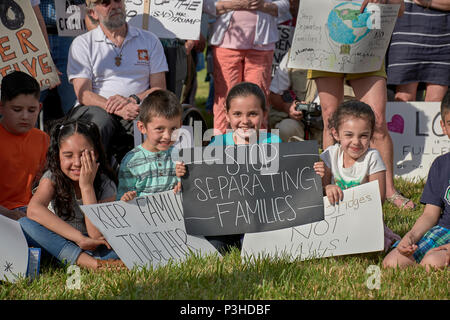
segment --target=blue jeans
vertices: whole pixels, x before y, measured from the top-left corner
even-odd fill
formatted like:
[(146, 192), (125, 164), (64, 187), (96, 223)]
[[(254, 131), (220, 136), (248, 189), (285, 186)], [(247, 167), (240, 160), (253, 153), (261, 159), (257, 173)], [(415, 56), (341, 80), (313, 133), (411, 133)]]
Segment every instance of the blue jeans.
[(29, 247), (36, 247), (41, 248), (56, 258), (63, 263), (70, 265), (75, 264), (80, 254), (84, 252), (97, 259), (105, 260), (110, 259), (119, 259), (118, 255), (113, 250), (107, 249), (107, 247), (103, 245), (99, 246), (95, 251), (84, 251), (73, 242), (64, 238), (58, 234), (48, 229), (36, 222), (25, 217), (18, 220), (27, 241)]
[[(72, 37), (61, 37), (57, 35), (49, 34), (48, 36), (51, 49), (50, 49), (53, 60), (57, 68), (62, 74), (60, 77), (62, 83), (56, 87), (61, 101), (61, 106), (64, 113), (67, 114), (70, 109), (74, 106), (76, 101), (76, 97), (73, 86), (68, 80), (67, 73), (67, 68), (69, 49), (73, 39)], [(48, 90), (44, 90), (46, 91), (41, 92), (41, 96), (40, 101), (44, 101), (48, 93)]]

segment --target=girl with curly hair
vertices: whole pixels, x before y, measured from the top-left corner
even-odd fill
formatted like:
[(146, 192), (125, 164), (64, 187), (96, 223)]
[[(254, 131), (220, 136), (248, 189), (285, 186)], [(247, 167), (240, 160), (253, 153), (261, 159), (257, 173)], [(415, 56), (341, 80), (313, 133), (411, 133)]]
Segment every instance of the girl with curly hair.
[(19, 220), (29, 245), (35, 247), (40, 247), (65, 264), (73, 264), (92, 269), (107, 267), (121, 267), (123, 264), (99, 231), (83, 213), (79, 206), (113, 201), (115, 200), (117, 179), (108, 165), (98, 129), (95, 124), (78, 120), (60, 122), (54, 125), (50, 133), (51, 140), (47, 155), (46, 170), (35, 193), (30, 201), (27, 211), (27, 216)]

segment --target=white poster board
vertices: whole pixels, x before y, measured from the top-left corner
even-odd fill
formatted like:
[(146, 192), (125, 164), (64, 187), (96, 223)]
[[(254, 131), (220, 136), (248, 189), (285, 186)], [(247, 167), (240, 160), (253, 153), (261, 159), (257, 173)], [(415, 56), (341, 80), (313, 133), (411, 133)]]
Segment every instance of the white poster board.
[(149, 30), (155, 34), (160, 38), (176, 38), (186, 40), (199, 40), (202, 11), (203, 0), (179, 0), (175, 1), (171, 0), (152, 0), (150, 4)]
[(58, 31), (59, 36), (73, 37), (77, 36), (86, 32), (87, 30), (85, 22), (86, 8), (86, 4), (75, 4), (73, 0), (66, 0), (64, 1), (55, 1), (56, 17), (56, 23)]
[(431, 165), (435, 158), (450, 151), (450, 140), (443, 133), (440, 123), (441, 118), (440, 113), (440, 102), (388, 102), (386, 109), (386, 119), (389, 133), (393, 141), (394, 149), (394, 175), (411, 180), (422, 178), (426, 178)]
[(368, 4), (363, 14), (359, 14), (362, 3), (346, 1), (324, 0), (302, 0), (300, 3), (298, 16), (288, 67), (293, 68), (318, 70), (343, 73), (359, 73), (375, 71), (380, 69), (386, 52), (397, 17), (399, 5), (381, 5), (372, 3)]
[(378, 181), (374, 181), (344, 191), (344, 200), (338, 205), (332, 207), (324, 196), (325, 220), (306, 225), (267, 232), (245, 234), (241, 256), (268, 257), (288, 257), (293, 260), (297, 258), (301, 260), (334, 256), (380, 251), (384, 249), (384, 230)]
[(55, 66), (36, 17), (29, 0), (19, 0), (15, 1), (9, 1), (3, 4), (3, 10), (0, 10), (0, 42), (0, 81), (5, 76), (15, 70), (22, 71), (29, 74), (38, 81), (42, 90), (55, 86), (60, 83)]
[(127, 22), (131, 25), (139, 28), (148, 29), (143, 26), (144, 19), (144, 15), (146, 11), (147, 8), (148, 11), (150, 0), (125, 0), (126, 16)]
[(200, 237), (188, 235), (185, 230), (180, 192), (176, 196), (172, 190), (144, 197), (139, 197), (127, 203), (120, 201), (100, 204), (81, 206), (82, 210), (103, 235), (128, 268), (131, 269), (135, 266), (142, 267), (154, 267), (163, 266), (171, 260), (177, 262), (184, 261), (191, 252), (201, 255), (219, 253), (204, 237)]
[(28, 246), (19, 223), (18, 222), (0, 215), (0, 281), (4, 281), (15, 282), (19, 276), (25, 276), (27, 271), (28, 261)]

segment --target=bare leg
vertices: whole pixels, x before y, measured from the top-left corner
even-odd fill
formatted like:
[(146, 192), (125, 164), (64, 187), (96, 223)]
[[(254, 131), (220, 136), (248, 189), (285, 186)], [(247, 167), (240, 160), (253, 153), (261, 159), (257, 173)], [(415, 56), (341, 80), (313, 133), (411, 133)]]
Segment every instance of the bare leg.
[[(394, 184), (393, 163), (393, 143), (387, 128), (386, 115), (386, 105), (387, 99), (386, 78), (375, 76), (370, 77), (353, 80), (352, 79), (351, 84), (354, 90), (356, 98), (361, 101), (366, 103), (371, 106), (375, 114), (375, 128), (372, 141), (371, 146), (379, 151), (386, 167), (386, 198), (392, 197), (396, 192)], [(405, 205), (406, 208), (414, 208), (414, 204), (412, 201), (408, 201)], [(396, 206), (401, 207), (402, 203), (401, 199), (397, 199), (395, 203)]]
[(342, 103), (344, 97), (343, 92), (344, 91), (343, 78), (324, 77), (315, 79), (316, 84), (319, 94), (320, 102), (322, 109), (322, 115), (324, 124), (323, 135), (323, 148), (324, 150), (335, 143), (332, 137), (331, 132), (328, 127), (328, 122), (329, 118), (337, 108), (340, 103)]
[(97, 260), (86, 253), (82, 252), (79, 256), (76, 263), (78, 266), (83, 267), (90, 269), (97, 269)]
[(444, 86), (435, 84), (428, 83), (426, 87), (426, 92), (425, 101), (430, 102), (441, 102), (446, 93), (448, 89), (448, 86)]
[(401, 85), (397, 85), (396, 88), (395, 100), (398, 101), (405, 101), (403, 102), (411, 101), (415, 101), (416, 99), (417, 90), (418, 86), (418, 82), (413, 82), (415, 83), (410, 83)]
[(431, 268), (437, 269), (446, 267), (449, 265), (450, 255), (449, 251), (445, 249), (441, 248), (444, 246), (442, 246), (435, 249), (428, 251), (425, 255), (420, 264), (420, 265), (425, 267), (427, 271), (431, 271)]
[(383, 267), (386, 268), (397, 268), (395, 267), (404, 268), (409, 266), (413, 266), (417, 264), (415, 260), (412, 256), (408, 257), (405, 256), (400, 253), (397, 248), (395, 248), (384, 258), (383, 263)]

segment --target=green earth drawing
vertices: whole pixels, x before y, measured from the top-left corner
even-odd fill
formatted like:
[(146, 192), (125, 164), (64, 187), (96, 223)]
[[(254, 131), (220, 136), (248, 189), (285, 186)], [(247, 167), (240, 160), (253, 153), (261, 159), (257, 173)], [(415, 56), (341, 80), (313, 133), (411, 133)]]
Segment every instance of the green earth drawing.
[(361, 15), (360, 12), (361, 4), (350, 2), (345, 2), (336, 6), (331, 10), (327, 21), (330, 38), (334, 41), (340, 44), (349, 45), (357, 43), (367, 35), (371, 31), (368, 26), (370, 26), (370, 20), (371, 13), (367, 11), (367, 7)]

